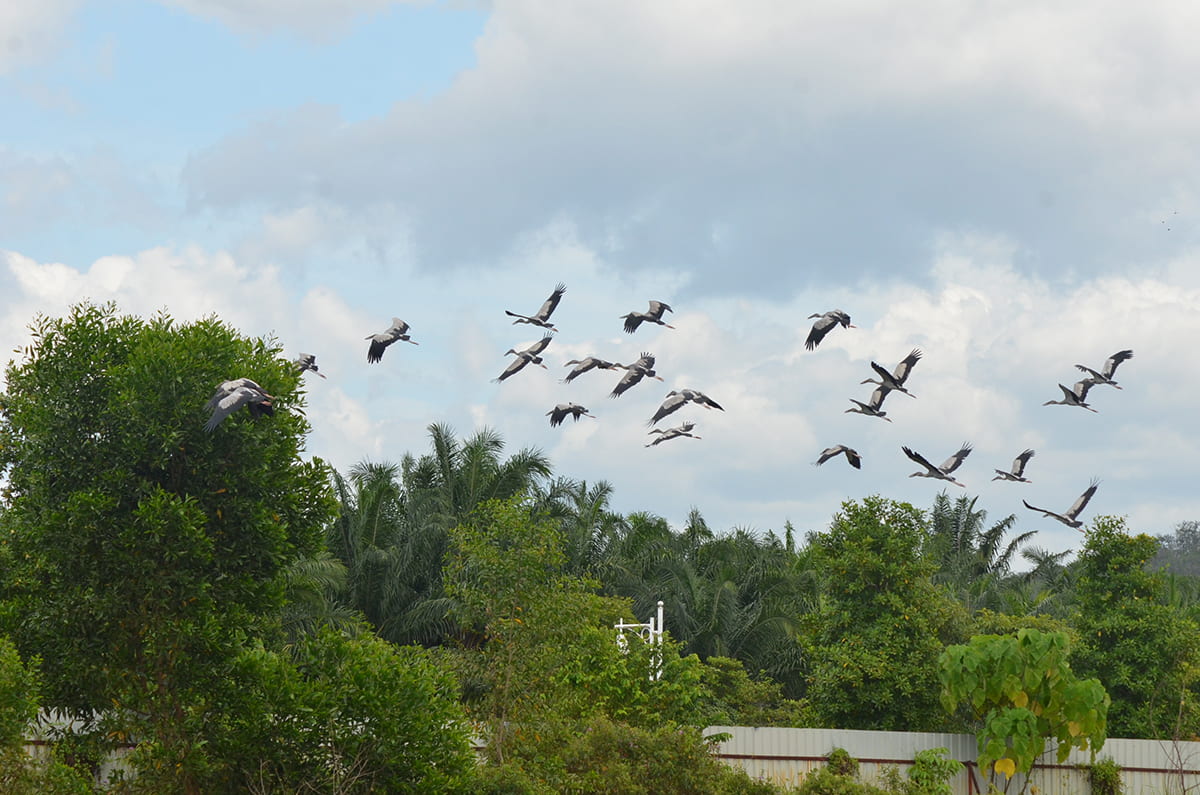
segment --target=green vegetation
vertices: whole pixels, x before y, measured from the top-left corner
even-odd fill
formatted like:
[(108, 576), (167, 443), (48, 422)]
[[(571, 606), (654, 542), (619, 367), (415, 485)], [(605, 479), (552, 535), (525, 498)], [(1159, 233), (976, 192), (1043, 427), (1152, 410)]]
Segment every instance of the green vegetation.
[[(446, 425), (430, 425), (428, 452), (397, 454), (399, 464), (361, 463), (342, 475), (304, 456), (303, 382), (270, 340), (246, 338), (214, 318), (191, 323), (120, 316), (113, 307), (84, 304), (64, 318), (36, 320), (34, 344), (9, 366), (0, 412), (0, 789), (7, 792), (594, 792), (772, 792), (714, 758), (701, 730), (710, 725), (814, 726), (934, 731), (977, 730), (987, 770), (1023, 771), (1043, 747), (1099, 749), (1106, 735), (1191, 740), (1200, 733), (1197, 576), (1188, 567), (1197, 533), (1187, 522), (1171, 538), (1134, 535), (1111, 516), (1093, 521), (1077, 560), (1037, 549), (1011, 516), (991, 524), (975, 498), (939, 496), (928, 511), (878, 496), (845, 502), (828, 529), (800, 539), (788, 524), (780, 532), (714, 531), (696, 509), (679, 529), (649, 511), (614, 512), (611, 485), (556, 476), (547, 457), (533, 449), (506, 450), (503, 439), (486, 428), (461, 439)], [(842, 754), (805, 781), (801, 792), (941, 794), (960, 767), (935, 749), (920, 753), (907, 775), (863, 784)], [(218, 381), (251, 377), (275, 396), (272, 417), (236, 413), (207, 434), (205, 404)], [(77, 719), (44, 759), (27, 758), (20, 745), (40, 707)], [(652, 615), (662, 599), (669, 634), (659, 646), (632, 637), (618, 647), (613, 624)], [(94, 780), (96, 763), (120, 743), (133, 744), (128, 775), (105, 786)], [(1013, 572), (1018, 557), (1033, 568)]]

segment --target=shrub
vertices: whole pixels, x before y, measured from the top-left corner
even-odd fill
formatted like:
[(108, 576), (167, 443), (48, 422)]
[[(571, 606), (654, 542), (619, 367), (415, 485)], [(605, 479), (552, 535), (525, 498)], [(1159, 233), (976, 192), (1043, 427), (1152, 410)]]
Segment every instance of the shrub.
[(1089, 766), (1089, 778), (1093, 795), (1122, 795), (1123, 789), (1119, 765), (1110, 757), (1094, 763)]

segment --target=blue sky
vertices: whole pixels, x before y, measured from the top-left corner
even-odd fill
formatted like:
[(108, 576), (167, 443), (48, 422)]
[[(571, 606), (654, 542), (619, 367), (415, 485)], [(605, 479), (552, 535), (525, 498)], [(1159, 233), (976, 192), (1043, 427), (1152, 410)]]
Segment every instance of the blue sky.
[[(652, 510), (679, 524), (694, 505), (718, 528), (821, 530), (843, 500), (877, 493), (929, 507), (939, 485), (913, 477), (902, 444), (941, 462), (965, 439), (976, 445), (959, 476), (994, 520), (1014, 512), (1047, 549), (1073, 548), (1079, 535), (1024, 509), (1020, 500), (1063, 511), (1095, 476), (1103, 481), (1089, 512), (1128, 516), (1132, 528), (1158, 534), (1200, 514), (1200, 451), (1190, 399), (1200, 388), (1193, 349), (1200, 325), (1196, 186), (1200, 181), (1200, 58), (1189, 35), (1200, 14), (1187, 2), (946, 5), (773, 0), (398, 3), (386, 0), (21, 0), (0, 10), (0, 302), (0, 345), (21, 346), (35, 312), (61, 314), (78, 299), (116, 300), (124, 311), (195, 317), (215, 312), (248, 334), (275, 334), (287, 352), (313, 352), (329, 380), (310, 383), (311, 450), (344, 470), (360, 459), (393, 459), (426, 449), (426, 426), (447, 421), (463, 435), (487, 424), (516, 447), (544, 448), (562, 475), (614, 483), (618, 510)], [(567, 284), (545, 370), (532, 368), (497, 386), (505, 351), (540, 337), (502, 312), (534, 312), (559, 280)], [(916, 346), (926, 351), (909, 384), (918, 398), (889, 397), (891, 424), (845, 412), (875, 360), (890, 367)], [(727, 411), (682, 410), (701, 436), (646, 449), (645, 422), (670, 388), (701, 388)], [(664, 379), (608, 401), (614, 376), (595, 372), (562, 386), (563, 362), (591, 354), (625, 362), (652, 350)], [(1075, 363), (1095, 366), (1125, 347), (1136, 352), (1118, 373), (1125, 390), (1093, 389), (1098, 414), (1043, 404), (1076, 379)], [(364, 338), (395, 316), (408, 320), (421, 347), (390, 350), (379, 365), (366, 365)], [(810, 313), (845, 308), (860, 328), (834, 331), (814, 353), (803, 349)], [(626, 336), (618, 318), (654, 298), (672, 304), (674, 331), (650, 326)], [(565, 401), (583, 402), (598, 418), (550, 430), (544, 412)], [(1026, 486), (991, 482), (1025, 446), (1037, 448)], [(809, 464), (835, 442), (859, 448), (864, 469)]]

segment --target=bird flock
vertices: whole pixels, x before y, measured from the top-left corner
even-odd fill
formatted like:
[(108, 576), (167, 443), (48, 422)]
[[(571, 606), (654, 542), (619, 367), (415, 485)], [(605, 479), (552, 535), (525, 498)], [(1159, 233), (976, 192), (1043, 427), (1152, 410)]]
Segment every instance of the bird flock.
[[(887, 396), (895, 391), (916, 398), (906, 387), (906, 382), (924, 353), (915, 348), (890, 371), (874, 361), (870, 361), (870, 367), (878, 377), (864, 379), (861, 384), (877, 384), (867, 403), (851, 398), (853, 405), (844, 413), (858, 413), (892, 422), (882, 407)], [(1089, 391), (1094, 386), (1103, 385), (1121, 389), (1114, 377), (1117, 366), (1133, 357), (1133, 350), (1122, 350), (1109, 357), (1099, 371), (1076, 363), (1075, 368), (1087, 375), (1069, 388), (1060, 383), (1063, 399), (1047, 401), (1042, 405), (1060, 405), (1073, 406), (1099, 413), (1086, 402)], [(972, 452), (972, 444), (965, 442), (940, 465), (936, 465), (923, 455), (907, 446), (901, 446), (902, 453), (923, 468), (909, 475), (944, 481), (965, 488), (953, 475)], [(1080, 529), (1083, 524), (1078, 518), (1096, 492), (1100, 483), (1094, 478), (1087, 488), (1063, 514), (1034, 506), (1022, 500), (1027, 508), (1059, 521), (1071, 528)], [(816, 319), (806, 341), (806, 348), (813, 351), (831, 330), (838, 326), (853, 328), (849, 315), (839, 309), (809, 316)], [(1009, 470), (995, 469), (996, 476), (991, 479), (1007, 482), (1032, 483), (1024, 475), (1026, 467), (1036, 451), (1027, 449), (1016, 456)], [(862, 458), (857, 451), (845, 444), (837, 444), (823, 450), (814, 464), (818, 466), (843, 454), (850, 466), (861, 470)]]
[[(560, 282), (535, 314), (527, 315), (505, 310), (513, 325), (526, 324), (546, 330), (540, 340), (522, 349), (511, 348), (503, 355), (514, 357), (492, 382), (502, 383), (532, 364), (547, 369), (543, 355), (559, 330), (550, 320), (567, 290)], [(222, 382), (205, 407), (211, 413), (204, 429), (211, 433), (230, 415), (245, 406), (253, 419), (274, 414), (273, 397), (251, 379), (241, 378)], [(852, 398), (846, 411), (893, 422), (883, 409), (884, 400), (894, 391), (916, 399), (906, 384), (924, 353), (915, 348), (891, 370), (871, 360), (870, 367), (874, 374), (859, 383), (876, 385), (866, 402)], [(624, 364), (593, 356), (567, 361), (564, 366), (571, 368), (560, 383), (569, 384), (586, 373), (602, 370), (624, 370), (608, 396), (615, 400), (645, 379), (664, 380), (656, 371), (656, 357), (644, 351), (635, 362)], [(1134, 356), (1130, 349), (1112, 354), (1098, 370), (1077, 363), (1074, 367), (1086, 375), (1069, 388), (1059, 383), (1063, 398), (1042, 404), (1072, 406), (1098, 413), (1087, 401), (1089, 391), (1097, 385), (1123, 389), (1114, 378), (1117, 367)], [(922, 468), (910, 476), (944, 481), (965, 488), (954, 476), (972, 451), (972, 445), (965, 442), (939, 466), (909, 446), (900, 447), (905, 456)], [(720, 404), (697, 389), (670, 390), (646, 424), (651, 427), (689, 404), (724, 411)], [(367, 353), (368, 364), (380, 363), (387, 348), (398, 341), (420, 344), (409, 336), (410, 325), (395, 317), (387, 330), (364, 337), (370, 341)], [(825, 337), (836, 328), (854, 329), (850, 316), (839, 308), (808, 316), (814, 321), (805, 343), (806, 350), (815, 351)], [(621, 316), (625, 333), (634, 334), (644, 323), (675, 329), (662, 318), (673, 309), (665, 302), (650, 300), (646, 312), (633, 311)], [(1023, 503), (1027, 508), (1076, 529), (1083, 527), (1079, 517), (1097, 490), (1100, 481), (1093, 479), (1088, 487), (1063, 514)], [(1029, 484), (1025, 471), (1036, 451), (1027, 449), (1017, 455), (1008, 469), (994, 469), (994, 480)], [(597, 418), (586, 407), (574, 402), (563, 402), (546, 412), (551, 427), (560, 427), (569, 416), (577, 423), (582, 417)], [(693, 421), (685, 421), (673, 428), (651, 428), (647, 448), (681, 437), (698, 439)], [(837, 444), (824, 449), (813, 464), (819, 466), (841, 455), (854, 469), (862, 469), (862, 456), (849, 445)], [(293, 361), (299, 372), (311, 372), (323, 378), (312, 354), (302, 353)]]

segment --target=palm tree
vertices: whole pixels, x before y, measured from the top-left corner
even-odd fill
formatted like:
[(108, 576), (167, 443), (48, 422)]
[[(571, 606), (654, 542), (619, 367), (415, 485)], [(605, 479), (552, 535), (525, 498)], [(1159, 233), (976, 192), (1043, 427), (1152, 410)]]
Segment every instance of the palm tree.
[(943, 584), (971, 611), (998, 607), (998, 590), (1010, 572), (1013, 559), (1038, 531), (1029, 531), (1020, 534), (1005, 543), (1005, 537), (1016, 523), (1015, 513), (986, 528), (987, 512), (976, 508), (978, 497), (961, 496), (952, 502), (945, 490), (936, 497), (930, 516), (930, 533), (926, 545), (926, 552), (940, 568), (933, 581)]

